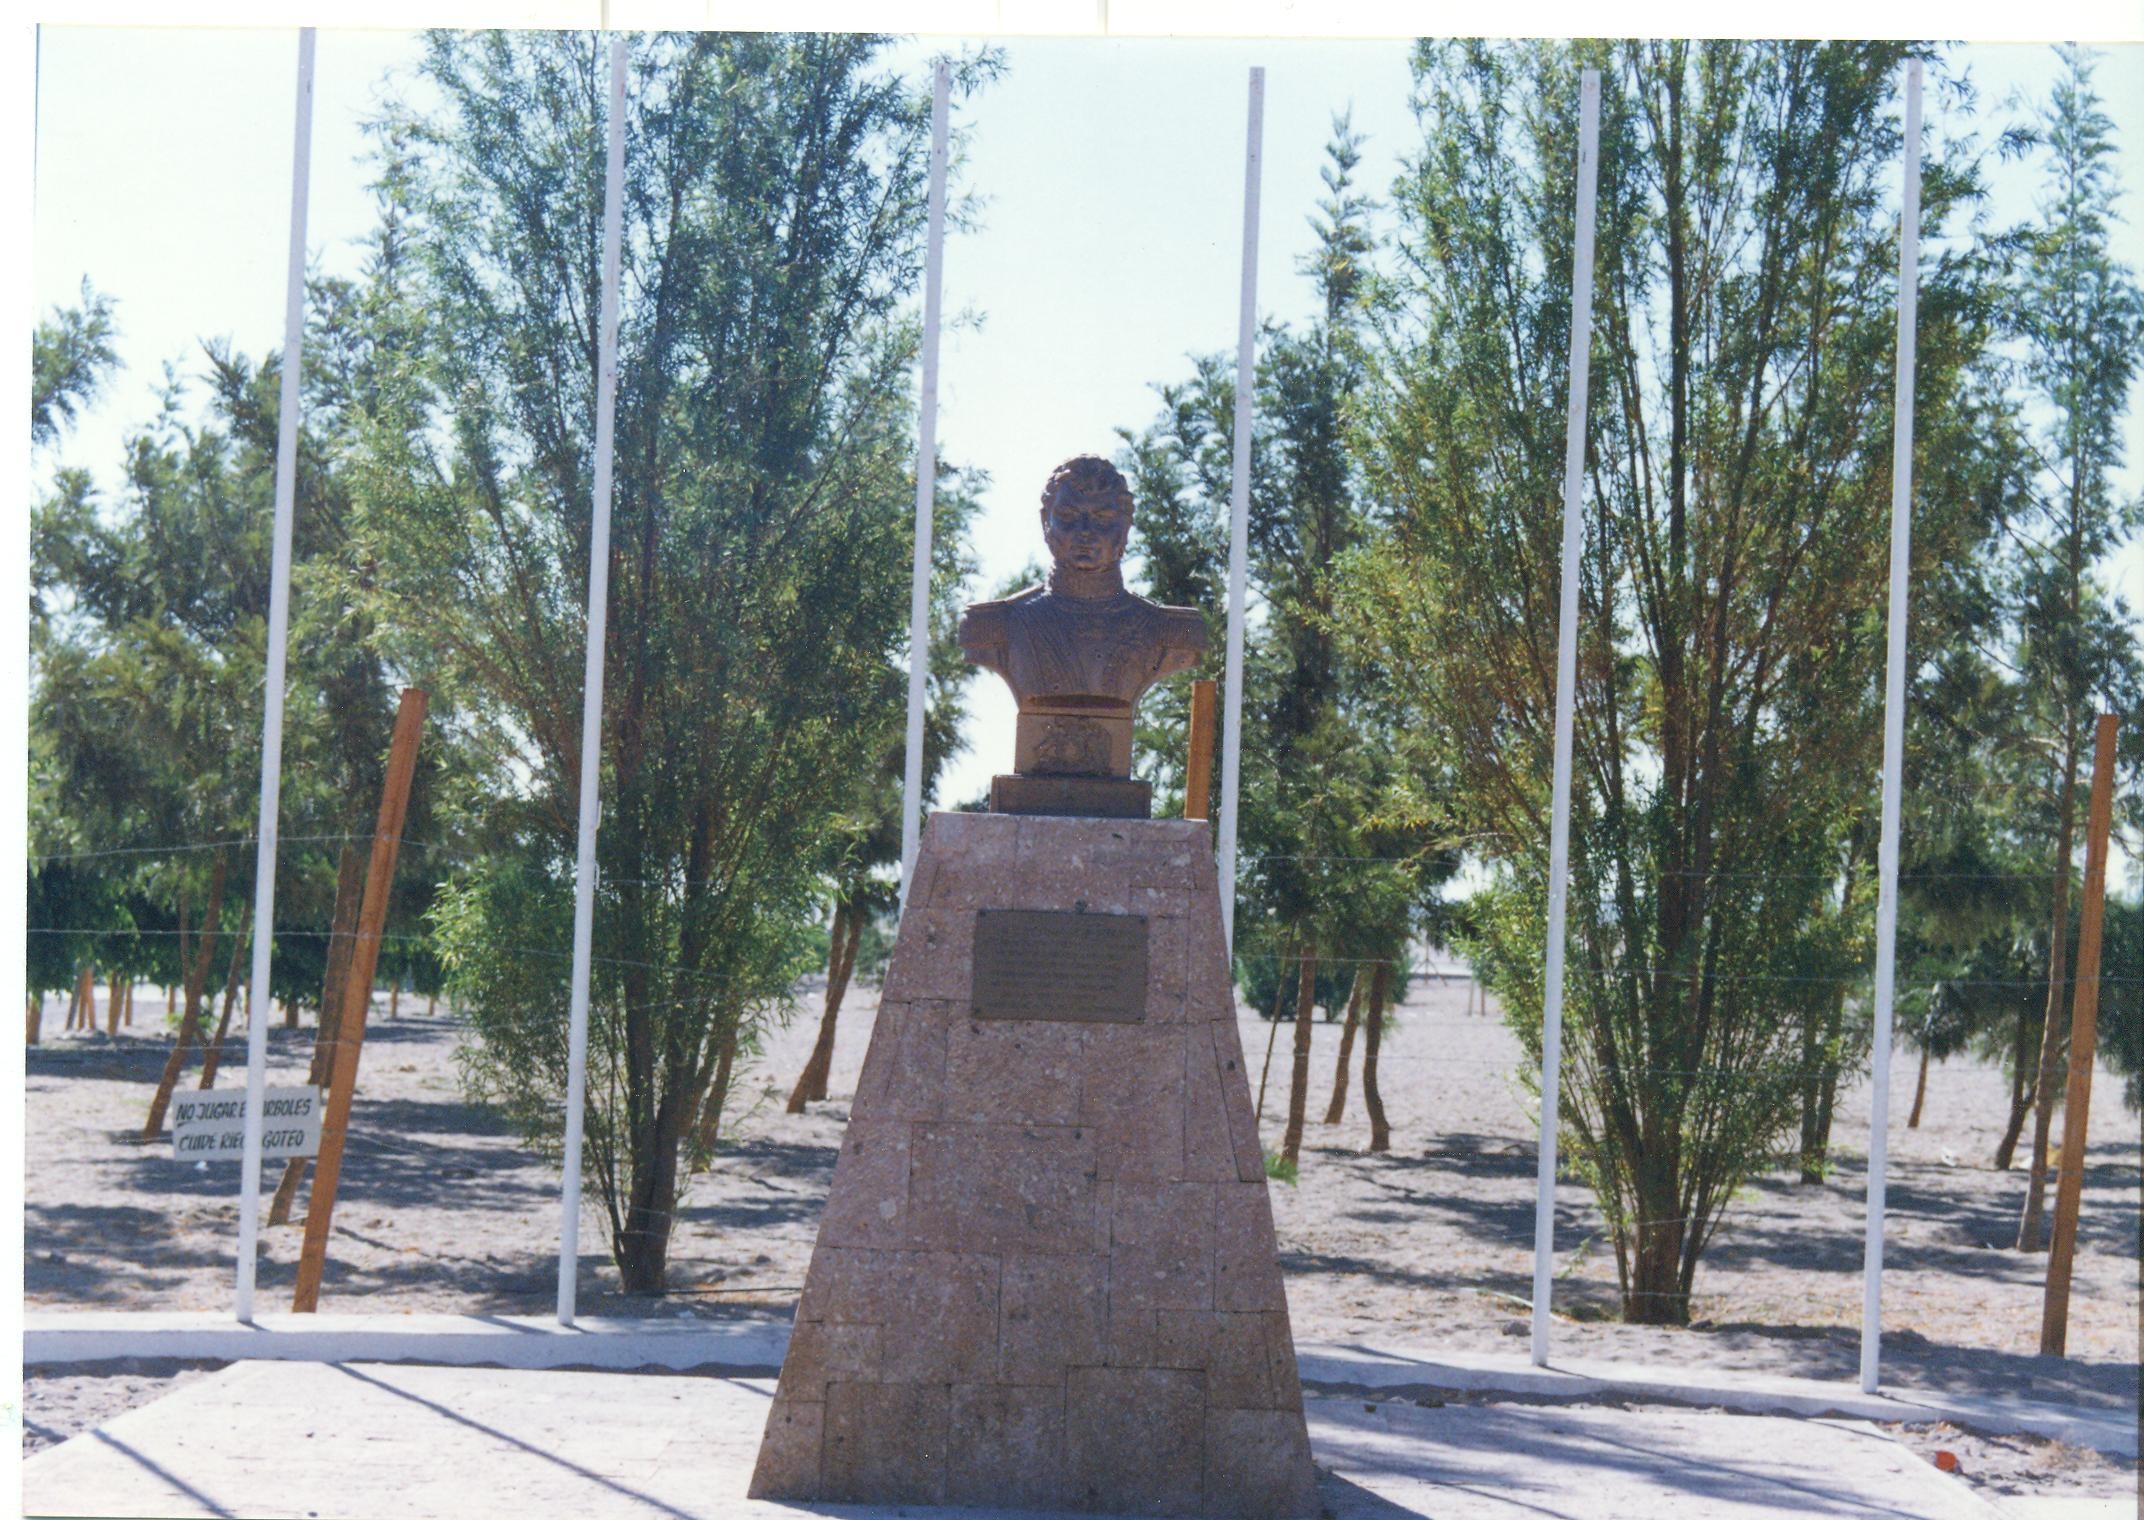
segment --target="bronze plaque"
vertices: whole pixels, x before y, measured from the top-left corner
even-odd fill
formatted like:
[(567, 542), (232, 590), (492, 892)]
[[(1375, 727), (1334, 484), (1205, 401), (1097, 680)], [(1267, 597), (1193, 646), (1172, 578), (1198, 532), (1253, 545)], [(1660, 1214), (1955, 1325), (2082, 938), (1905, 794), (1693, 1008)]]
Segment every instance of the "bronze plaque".
[(976, 915), (970, 1012), (976, 1019), (1138, 1023), (1144, 1020), (1148, 973), (1148, 923), (1145, 916), (1054, 911), (983, 910)]

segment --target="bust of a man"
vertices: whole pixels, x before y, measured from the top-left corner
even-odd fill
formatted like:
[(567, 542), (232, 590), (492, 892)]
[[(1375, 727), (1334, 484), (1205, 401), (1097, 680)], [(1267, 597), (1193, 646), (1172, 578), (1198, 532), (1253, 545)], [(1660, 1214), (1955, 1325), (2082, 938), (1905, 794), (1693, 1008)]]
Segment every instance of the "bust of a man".
[(1019, 705), (1014, 776), (998, 777), (991, 796), (997, 811), (1097, 813), (1106, 816), (1147, 816), (1149, 787), (1129, 780), (1133, 711), (1144, 692), (1160, 678), (1194, 667), (1206, 646), (1205, 624), (1197, 609), (1160, 606), (1125, 589), (1120, 568), (1133, 518), (1133, 499), (1121, 472), (1100, 456), (1081, 454), (1055, 468), (1041, 496), (1041, 526), (1054, 563), (1046, 586), (1030, 587), (1005, 600), (976, 603), (965, 610), (958, 635), (968, 661), (998, 673), (1010, 686)]

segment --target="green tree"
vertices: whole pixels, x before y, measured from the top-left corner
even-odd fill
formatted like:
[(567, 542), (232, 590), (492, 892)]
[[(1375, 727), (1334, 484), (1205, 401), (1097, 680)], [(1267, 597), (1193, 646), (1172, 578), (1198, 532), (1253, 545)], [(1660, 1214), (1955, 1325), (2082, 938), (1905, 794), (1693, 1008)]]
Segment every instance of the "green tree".
[[(128, 438), (117, 490), (104, 495), (86, 470), (62, 471), (31, 515), (33, 945), (50, 941), (33, 974), (56, 981), (61, 950), (188, 989), (177, 1044), (151, 1109), (152, 1126), (201, 1024), (201, 999), (230, 896), (250, 894), (269, 577), (279, 372), (212, 343), (204, 347), (205, 391), (196, 409), (173, 372), (156, 418)], [(370, 828), (398, 674), (382, 663), (344, 591), (350, 492), (318, 430), (301, 432), (279, 897), (272, 988), (292, 1009), (320, 998), (334, 863), (343, 837)], [(420, 769), (410, 828), (419, 837), (433, 829), (439, 779), (476, 749), (435, 743)], [(405, 933), (421, 909), (437, 865), (418, 850), (390, 914), (390, 933)], [(314, 421), (333, 419), (333, 393), (311, 398)]]
[(2124, 1104), (2133, 1113), (2144, 1108), (2144, 898), (2120, 899), (2109, 896), (2104, 911), (2099, 1021), (2100, 1046), (2107, 1066), (2125, 1077)]
[(81, 285), (81, 305), (57, 310), (38, 323), (33, 335), (31, 408), (31, 439), (33, 447), (49, 445), (77, 421), (79, 412), (92, 402), (118, 361), (112, 341), (116, 334), (111, 297), (98, 294), (86, 278)]
[[(2092, 54), (2072, 45), (2060, 50), (2063, 70), (2040, 121), (2045, 165), (2038, 225), (2028, 246), (2014, 314), (2024, 347), (2023, 380), (2041, 416), (2025, 508), (2012, 522), (2018, 643), (2014, 658), (2034, 772), (2053, 776), (2050, 818), (2054, 855), (2047, 918), (2052, 949), (2034, 1099), (2028, 1182), (2016, 1244), (2019, 1250), (2044, 1250), (2046, 1158), (2053, 1110), (2062, 1088), (2072, 986), (2068, 945), (2081, 767), (2097, 711), (2120, 712), (2131, 735), (2144, 714), (2144, 658), (2138, 654), (2138, 628), (2129, 608), (2102, 585), (2094, 569), (2135, 532), (2144, 503), (2122, 499), (2115, 477), (2123, 461), (2122, 428), (2144, 334), (2144, 290), (2111, 246), (2118, 191), (2114, 129), (2092, 85)], [(2131, 819), (2144, 815), (2133, 788), (2144, 767), (2133, 742), (2126, 757)], [(2024, 794), (2045, 796), (2045, 782)]]
[[(818, 1035), (785, 1105), (788, 1113), (802, 1112), (808, 1102), (825, 1100), (839, 1015), (866, 936), (897, 913), (905, 772), (905, 727), (875, 767), (857, 777), (857, 794), (830, 836), (830, 858), (825, 868), (831, 898), (827, 984)], [(958, 732), (964, 691), (976, 668), (968, 665), (956, 639), (962, 587), (977, 567), (961, 536), (978, 505), (979, 472), (961, 472), (940, 461), (936, 478), (933, 549), (938, 562), (933, 575), (924, 731), (923, 803), (927, 812), (947, 762), (963, 748)], [(902, 702), (905, 722), (906, 673), (888, 670), (888, 680), (899, 679), (900, 691), (884, 700)], [(939, 532), (945, 531), (948, 551), (939, 553)]]
[(32, 608), (31, 785), (36, 898), (49, 919), (32, 927), (66, 944), (102, 916), (112, 930), (95, 942), (96, 958), (108, 966), (184, 984), (188, 994), (177, 1058), (198, 1029), (200, 985), (193, 973), (215, 949), (202, 924), (220, 922), (235, 852), (229, 843), (244, 832), (257, 773), (244, 723), (261, 670), (258, 643), (249, 647), (245, 556), (229, 552), (244, 539), (221, 432), (180, 425), (175, 384), (154, 427), (130, 438), (122, 494), (102, 509), (87, 472), (64, 471), (32, 515)]
[[(929, 104), (911, 82), (882, 70), (875, 36), (700, 34), (636, 38), (627, 134), (620, 355), (586, 1151), (626, 1289), (659, 1290), (691, 1142), (713, 1131), (730, 1073), (811, 960), (814, 907), (863, 778), (899, 740), (913, 486), (909, 371), (917, 337), (907, 303), (919, 273)], [(479, 1036), (467, 1070), (541, 1145), (556, 1146), (562, 1118), (602, 209), (604, 46), (589, 34), (430, 35), (422, 68), (444, 103), (430, 114), (393, 106), (382, 120), (383, 192), (412, 254), (402, 298), (377, 320), (427, 337), (360, 455), (371, 488), (359, 511), (379, 619), (434, 650), (445, 680), (501, 716), (523, 786), (489, 810), (490, 859), (461, 873), (436, 910), (453, 985)], [(957, 564), (959, 531), (949, 498), (941, 571)], [(995, 71), (988, 56), (959, 66), (963, 91)]]
[[(1334, 631), (1335, 565), (1364, 531), (1359, 481), (1346, 430), (1365, 369), (1357, 341), (1371, 272), (1373, 203), (1354, 188), (1362, 141), (1343, 114), (1334, 120), (1315, 226), (1319, 242), (1302, 266), (1318, 295), (1320, 314), (1299, 333), (1272, 327), (1263, 333), (1250, 486), (1248, 579), (1263, 616), (1246, 653), (1237, 933), (1239, 976), (1256, 1006), (1278, 1011), (1292, 985), (1295, 1020), (1284, 1163), (1298, 1161), (1305, 1122), (1312, 1015), (1320, 1002), (1335, 1014), (1348, 1001), (1356, 972), (1403, 947), (1420, 905), (1451, 867), (1436, 847), (1442, 816), (1403, 830), (1384, 760), (1395, 738), (1360, 692)], [(1190, 380), (1161, 388), (1162, 415), (1140, 434), (1125, 433), (1124, 465), (1141, 513), (1142, 565), (1150, 595), (1207, 609), (1210, 635), (1206, 675), (1219, 673), (1225, 610), (1225, 525), (1232, 476), (1233, 372), (1219, 356), (1196, 359)], [(1180, 778), (1184, 691), (1176, 687), (1150, 709), (1143, 747), (1158, 752), (1162, 774)]]
[[(1615, 1242), (1626, 1319), (1686, 1323), (1695, 1270), (1737, 1186), (1766, 1164), (1803, 1103), (1804, 1031), (1836, 1017), (1858, 960), (1856, 934), (1878, 741), (1897, 232), (1889, 200), (1901, 145), (1890, 90), (1907, 49), (1891, 45), (1659, 43), (1418, 46), (1414, 66), (1422, 145), (1399, 185), (1402, 263), (1361, 428), (1365, 469), (1390, 530), (1351, 562), (1346, 618), (1389, 677), (1410, 724), (1446, 735), (1469, 831), (1498, 875), (1472, 907), (1477, 959), (1538, 1067), (1579, 69), (1603, 68), (1594, 355), (1586, 460), (1563, 1110), (1570, 1156), (1594, 1187)], [(1975, 376), (1988, 342), (1986, 262), (1969, 242), (1929, 261), (1921, 295), (1915, 575), (1971, 553), (1992, 460), (1976, 426), (1991, 404)], [(1978, 191), (1969, 166), (1938, 155), (1924, 174), (1924, 226), (1937, 233)]]

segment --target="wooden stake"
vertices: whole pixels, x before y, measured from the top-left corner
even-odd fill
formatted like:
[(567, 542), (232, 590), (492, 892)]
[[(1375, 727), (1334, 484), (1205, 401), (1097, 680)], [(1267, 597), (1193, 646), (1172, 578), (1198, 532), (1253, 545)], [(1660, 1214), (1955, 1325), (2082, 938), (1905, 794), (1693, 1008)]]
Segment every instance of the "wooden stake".
[(2043, 1308), (2040, 1350), (2043, 1355), (2065, 1355), (2067, 1319), (2095, 1056), (2099, 974), (2117, 720), (2112, 713), (2098, 717), (2087, 838), (2087, 857), (2072, 1016), (2064, 1127), (2053, 1234)]
[(1209, 815), (1215, 735), (1216, 683), (1208, 678), (1192, 682), (1184, 809), (1185, 819), (1207, 819)]
[(427, 699), (422, 689), (404, 689), (395, 726), (352, 959), (344, 977), (344, 1005), (338, 1020), (330, 1086), (293, 1301), (293, 1312), (312, 1312), (316, 1310), (365, 1025)]
[(123, 977), (115, 970), (111, 975), (107, 996), (107, 1035), (115, 1039), (120, 1027), (123, 1011)]

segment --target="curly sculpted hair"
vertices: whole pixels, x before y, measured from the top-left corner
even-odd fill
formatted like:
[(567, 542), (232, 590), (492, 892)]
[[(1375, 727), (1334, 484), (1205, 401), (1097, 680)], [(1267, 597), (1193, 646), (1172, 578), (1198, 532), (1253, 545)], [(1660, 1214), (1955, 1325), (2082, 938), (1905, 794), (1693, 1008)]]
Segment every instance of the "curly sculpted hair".
[(1111, 462), (1099, 455), (1083, 454), (1069, 458), (1053, 470), (1040, 497), (1043, 510), (1071, 501), (1101, 501), (1118, 506), (1129, 516), (1134, 510), (1133, 497), (1126, 479)]

